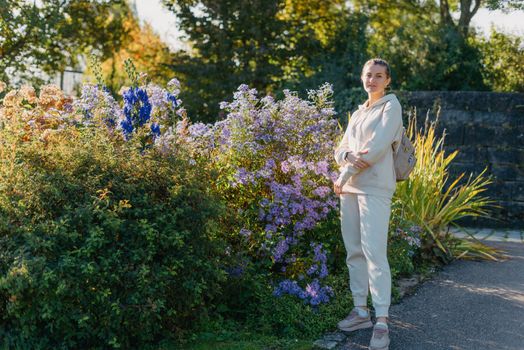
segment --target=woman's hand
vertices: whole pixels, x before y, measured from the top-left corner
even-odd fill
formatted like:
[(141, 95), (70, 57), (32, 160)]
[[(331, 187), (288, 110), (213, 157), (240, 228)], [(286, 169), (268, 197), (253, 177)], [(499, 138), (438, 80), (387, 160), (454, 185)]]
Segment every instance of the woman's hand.
[(341, 194), (342, 190), (342, 186), (343, 186), (341, 177), (340, 177), (335, 181), (334, 186), (334, 191), (337, 196), (339, 196)]
[[(371, 165), (362, 159), (361, 155), (368, 153), (368, 150), (358, 151), (355, 155), (351, 152), (347, 152), (345, 156), (345, 160), (356, 169), (361, 170), (368, 168)], [(334, 184), (334, 191), (336, 195), (340, 195), (342, 192), (342, 188), (352, 172), (349, 172), (347, 166), (346, 169), (342, 171), (339, 177)]]
[(351, 164), (351, 165), (360, 170), (364, 170), (370, 166), (370, 164), (363, 160), (361, 156), (368, 153), (368, 150), (362, 150), (364, 151), (360, 151), (355, 154), (354, 153), (350, 151), (346, 153), (345, 160)]

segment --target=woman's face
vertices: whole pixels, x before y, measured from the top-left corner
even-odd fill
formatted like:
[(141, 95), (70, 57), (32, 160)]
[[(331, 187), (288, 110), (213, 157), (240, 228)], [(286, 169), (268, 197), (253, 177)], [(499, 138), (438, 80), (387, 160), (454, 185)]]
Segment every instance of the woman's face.
[(374, 64), (370, 64), (365, 67), (361, 78), (363, 83), (364, 88), (368, 94), (383, 94), (385, 91), (385, 89), (390, 82), (391, 78), (387, 77), (386, 71), (386, 67), (382, 65)]

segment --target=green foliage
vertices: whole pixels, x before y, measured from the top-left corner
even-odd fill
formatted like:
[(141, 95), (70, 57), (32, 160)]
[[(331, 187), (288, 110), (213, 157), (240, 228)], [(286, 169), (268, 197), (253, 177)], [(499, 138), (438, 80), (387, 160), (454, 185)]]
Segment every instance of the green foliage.
[(297, 79), (284, 84), (285, 88), (289, 86), (294, 90), (303, 91), (315, 88), (326, 82), (333, 84), (335, 107), (340, 119), (346, 124), (348, 114), (357, 109), (359, 104), (367, 98), (365, 91), (361, 87), (361, 71), (363, 64), (368, 60), (367, 49), (369, 39), (366, 30), (369, 19), (362, 13), (350, 13), (341, 16), (340, 23), (327, 45), (321, 50), (311, 53), (311, 72), (307, 71), (300, 73)]
[[(133, 83), (128, 72), (121, 68), (126, 65), (126, 60), (132, 59), (135, 66), (143, 75), (147, 75), (147, 79), (152, 82), (163, 86), (169, 81), (173, 74), (169, 66), (172, 62), (177, 57), (176, 53), (171, 52), (168, 46), (147, 22), (143, 24), (130, 12), (122, 22), (123, 29), (126, 34), (119, 46), (115, 46), (111, 52), (102, 58), (106, 58), (98, 68), (105, 81), (104, 85), (114, 92), (118, 92), (123, 86), (129, 86)], [(88, 80), (92, 76), (96, 76), (97, 73), (92, 65), (85, 75)]]
[(352, 307), (352, 298), (348, 288), (347, 270), (337, 275), (330, 275), (327, 282), (333, 287), (335, 295), (329, 304), (323, 304), (316, 307), (311, 306), (296, 298), (287, 295), (280, 298), (275, 298), (272, 294), (272, 289), (267, 288), (259, 291), (260, 295), (260, 301), (257, 305), (253, 305), (253, 309), (250, 315), (252, 316), (248, 321), (248, 328), (255, 329), (264, 334), (271, 334), (286, 338), (294, 338), (306, 335), (310, 338), (314, 338), (331, 329), (342, 318), (346, 316), (348, 312)]
[(198, 175), (181, 153), (175, 157), (163, 157), (152, 149), (140, 153), (137, 142), (122, 142), (103, 128), (82, 128), (67, 127), (44, 135), (33, 134), (9, 124), (0, 131), (0, 182), (0, 299), (0, 330), (4, 347), (21, 349), (120, 348), (148, 348), (182, 335), (205, 318), (224, 281), (224, 246), (217, 238), (216, 223), (223, 210), (198, 180)]
[(522, 44), (522, 38), (518, 36), (501, 33), (492, 28), (489, 39), (483, 38), (473, 42), (480, 50), (482, 54), (481, 63), (483, 67), (483, 78), (485, 83), (492, 91), (509, 92), (524, 92), (524, 63), (524, 47)]
[(17, 0), (0, 0), (0, 68), (0, 80), (16, 83), (20, 81), (27, 81), (38, 82), (46, 79), (41, 73), (53, 74), (67, 67), (73, 67), (77, 64), (79, 55), (90, 50), (98, 50), (105, 58), (114, 48), (119, 46), (125, 34), (122, 29), (122, 21), (129, 10), (125, 1), (107, 1), (85, 0), (78, 1), (62, 0), (53, 0), (36, 2)]
[[(222, 101), (243, 82), (248, 82), (260, 91), (265, 91), (272, 81), (282, 75), (282, 64), (287, 48), (284, 32), (284, 22), (275, 18), (279, 8), (279, 0), (261, 1), (211, 1), (163, 1), (180, 18), (180, 26), (187, 34), (193, 44), (194, 54), (185, 58), (179, 65), (175, 61), (174, 70), (187, 77), (187, 81), (183, 81), (188, 90), (182, 96), (190, 113), (200, 120), (211, 121), (219, 113), (218, 104)], [(199, 11), (194, 11), (195, 4), (199, 6)]]
[(499, 9), (507, 11), (514, 9), (519, 10), (524, 10), (524, 3), (520, 0), (485, 0), (485, 6), (491, 10), (495, 10)]
[[(431, 90), (474, 90), (479, 91), (487, 89), (482, 79), (481, 53), (478, 49), (470, 44), (456, 29), (448, 27), (441, 27), (436, 29), (437, 35), (430, 44), (426, 54), (424, 64), (419, 65), (421, 75), (418, 80), (414, 80), (419, 84), (406, 84), (408, 89)], [(425, 69), (425, 73), (421, 72)]]
[(238, 1), (222, 0), (177, 1), (171, 0), (162, 1), (180, 20), (180, 27), (187, 35), (193, 50), (189, 55), (175, 59), (172, 65), (173, 70), (185, 77), (183, 82), (187, 89), (182, 95), (189, 112), (196, 119), (208, 122), (215, 120), (219, 113), (218, 104), (223, 101), (242, 83), (247, 83), (262, 93), (275, 92), (282, 82), (296, 80), (297, 75), (310, 70), (309, 61), (311, 56), (323, 49), (322, 45), (332, 36), (331, 29), (336, 28), (346, 7), (343, 1), (324, 1), (242, 0)]
[(439, 19), (440, 14), (439, 7), (433, 2), (416, 2), (400, 0), (395, 1), (396, 6), (392, 6), (391, 2), (378, 1), (355, 1), (360, 5), (359, 10), (369, 17), (369, 28), (373, 34), (369, 36), (368, 44), (366, 51), (369, 57), (380, 56), (388, 60), (392, 67), (392, 87), (408, 90), (485, 90), (481, 75), (480, 54), (477, 48), (469, 44), (466, 38), (452, 21), (448, 22)]
[(398, 201), (393, 203), (388, 236), (388, 260), (390, 267), (393, 282), (400, 277), (407, 277), (413, 274), (418, 266), (423, 263), (420, 253), (422, 228), (406, 220), (402, 212), (402, 208)]
[(486, 178), (483, 172), (476, 176), (471, 175), (462, 183), (465, 173), (454, 179), (449, 179), (449, 165), (457, 155), (457, 151), (446, 155), (443, 149), (444, 135), (440, 137), (435, 136), (435, 123), (427, 124), (424, 130), (417, 130), (415, 118), (411, 118), (408, 128), (408, 134), (414, 141), (416, 151), (417, 163), (409, 179), (398, 184), (395, 194), (395, 199), (402, 209), (402, 214), (405, 219), (416, 224), (422, 228), (425, 233), (423, 237), (423, 248), (429, 257), (436, 256), (446, 260), (453, 256), (452, 249), (454, 241), (447, 231), (449, 226), (461, 218), (468, 216), (487, 216), (489, 207), (493, 202), (481, 195), (491, 182), (491, 178)]
[(261, 334), (256, 330), (240, 330), (236, 324), (230, 326), (223, 324), (220, 330), (215, 333), (202, 333), (197, 336), (195, 340), (188, 344), (183, 346), (178, 345), (177, 349), (192, 350), (250, 350), (271, 349), (275, 350), (279, 349), (294, 350), (311, 350), (311, 345), (314, 339), (304, 336), (297, 338), (284, 338), (272, 335), (265, 335)]

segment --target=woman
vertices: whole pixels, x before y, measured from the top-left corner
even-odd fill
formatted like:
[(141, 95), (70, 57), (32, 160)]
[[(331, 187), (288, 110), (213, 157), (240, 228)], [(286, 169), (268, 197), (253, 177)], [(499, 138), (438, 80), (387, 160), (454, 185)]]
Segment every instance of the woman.
[(353, 114), (343, 138), (335, 153), (336, 162), (341, 168), (341, 173), (334, 185), (334, 189), (341, 201), (341, 224), (343, 239), (347, 253), (346, 263), (349, 269), (351, 290), (355, 307), (345, 319), (339, 322), (338, 326), (341, 330), (348, 331), (373, 327), (367, 305), (368, 287), (371, 294), (377, 322), (373, 328), (373, 333), (370, 343), (370, 350), (387, 350), (390, 342), (387, 322), (391, 296), (391, 276), (387, 256), (387, 239), (392, 197), (395, 190), (396, 180), (393, 163), (393, 153), (400, 142), (402, 133), (401, 105), (394, 94), (384, 94), (391, 81), (389, 64), (381, 59), (371, 59), (364, 64), (361, 77), (365, 89), (368, 94), (368, 100)]

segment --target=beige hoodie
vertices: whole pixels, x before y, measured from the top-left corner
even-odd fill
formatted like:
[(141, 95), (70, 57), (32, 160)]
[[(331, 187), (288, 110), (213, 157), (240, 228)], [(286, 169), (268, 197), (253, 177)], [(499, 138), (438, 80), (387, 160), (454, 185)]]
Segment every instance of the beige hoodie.
[[(370, 106), (366, 106), (368, 101), (357, 110), (350, 119), (348, 126), (342, 140), (335, 151), (335, 160), (340, 167), (341, 173), (339, 177), (343, 185), (342, 189), (343, 193), (370, 194), (380, 196), (392, 197), (396, 186), (396, 178), (393, 163), (393, 152), (397, 150), (402, 134), (402, 116), (400, 103), (394, 94), (388, 94), (376, 101)], [(344, 159), (347, 151), (355, 153), (368, 149), (368, 153), (361, 155), (362, 159), (369, 163), (371, 167), (361, 170), (354, 167)]]

